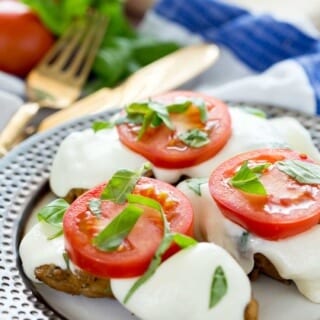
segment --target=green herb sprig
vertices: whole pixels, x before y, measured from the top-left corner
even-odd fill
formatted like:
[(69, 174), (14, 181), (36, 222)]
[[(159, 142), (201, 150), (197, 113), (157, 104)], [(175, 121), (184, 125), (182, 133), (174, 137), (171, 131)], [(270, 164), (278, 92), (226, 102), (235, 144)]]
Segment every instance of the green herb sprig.
[(62, 222), (63, 218), (64, 215), (69, 206), (69, 203), (62, 199), (57, 199), (51, 202), (40, 210), (37, 215), (38, 221), (47, 223), (48, 224), (56, 228), (57, 232), (49, 237), (48, 236), (49, 241), (63, 234)]
[(113, 122), (109, 121), (95, 121), (94, 123), (93, 121), (92, 128), (94, 132), (96, 132), (107, 129), (110, 129), (114, 127), (116, 125)]
[(210, 140), (207, 132), (203, 131), (204, 130), (195, 129), (191, 129), (181, 133), (178, 136), (179, 140), (180, 140), (185, 144), (190, 147), (195, 148), (200, 148), (210, 143)]
[(192, 179), (187, 179), (186, 182), (189, 188), (190, 189), (195, 192), (198, 196), (201, 196), (201, 186), (204, 184), (208, 183), (208, 178), (190, 178)]
[(285, 173), (297, 181), (302, 184), (320, 184), (320, 165), (318, 164), (308, 162), (299, 160), (283, 160), (285, 161), (280, 161), (276, 163), (277, 168), (281, 171)]
[(247, 193), (259, 195), (266, 195), (267, 193), (265, 188), (259, 179), (260, 175), (264, 170), (270, 166), (270, 163), (267, 163), (250, 168), (248, 165), (248, 161), (244, 161), (238, 172), (230, 179), (229, 183), (234, 187), (243, 191)]
[(171, 245), (174, 242), (182, 248), (186, 248), (194, 245), (198, 242), (192, 238), (185, 235), (176, 233), (172, 233), (170, 229), (169, 224), (161, 206), (158, 202), (152, 199), (143, 196), (137, 195), (130, 195), (128, 198), (129, 202), (130, 200), (137, 203), (143, 203), (150, 206), (155, 209), (158, 210), (162, 218), (163, 224), (163, 238), (159, 246), (156, 251), (154, 256), (148, 268), (144, 274), (135, 282), (126, 295), (123, 302), (125, 304), (139, 287), (141, 286), (154, 274), (161, 263), (163, 255), (168, 249)]
[(127, 195), (131, 193), (140, 177), (145, 173), (151, 169), (151, 163), (145, 163), (137, 172), (126, 170), (120, 170), (115, 173), (112, 177), (103, 191), (101, 195), (101, 200), (109, 200), (116, 203), (121, 204), (125, 203), (127, 199)]
[(169, 105), (149, 100), (151, 101), (138, 103), (133, 103), (127, 106), (125, 110), (126, 110), (127, 116), (123, 121), (138, 123), (137, 119), (141, 122), (141, 127), (138, 134), (138, 140), (140, 140), (143, 136), (149, 127), (157, 127), (162, 124), (166, 125), (170, 130), (174, 130), (174, 127), (169, 117), (169, 113), (182, 113), (186, 111), (192, 104), (189, 100), (182, 103), (176, 103)]
[(213, 276), (211, 286), (210, 296), (209, 305), (209, 309), (213, 308), (225, 295), (227, 292), (228, 285), (226, 276), (225, 275), (223, 268), (219, 265), (215, 270)]

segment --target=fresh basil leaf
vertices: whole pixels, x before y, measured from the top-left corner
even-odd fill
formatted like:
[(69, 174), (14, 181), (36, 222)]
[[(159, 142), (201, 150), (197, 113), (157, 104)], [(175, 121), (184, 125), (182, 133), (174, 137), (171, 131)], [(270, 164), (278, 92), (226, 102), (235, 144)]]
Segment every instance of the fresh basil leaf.
[(183, 249), (192, 246), (196, 245), (198, 243), (194, 238), (187, 236), (183, 234), (178, 233), (174, 233), (173, 236), (173, 240), (179, 247)]
[(48, 237), (48, 240), (51, 240), (60, 236), (63, 234), (62, 223), (63, 217), (65, 213), (69, 206), (69, 203), (62, 199), (56, 199), (44, 207), (39, 211), (37, 215), (38, 221), (47, 223), (52, 226), (56, 228), (57, 231), (53, 234)]
[(149, 102), (135, 102), (126, 106), (125, 110), (128, 115), (138, 114), (143, 115), (147, 114), (150, 110), (148, 103)]
[(171, 121), (170, 122), (169, 113), (167, 107), (164, 105), (163, 104), (151, 101), (150, 103), (149, 101), (149, 108), (155, 112), (157, 117), (159, 117), (163, 122), (170, 130), (174, 130), (174, 127)]
[(127, 199), (127, 195), (131, 193), (140, 177), (147, 171), (151, 169), (150, 163), (145, 163), (139, 171), (135, 172), (123, 169), (116, 172), (112, 177), (103, 191), (100, 198), (103, 200), (109, 200), (121, 204), (125, 203)]
[(181, 234), (175, 233), (171, 233), (168, 221), (159, 202), (153, 199), (145, 197), (140, 195), (131, 194), (127, 196), (130, 203), (139, 204), (151, 207), (159, 211), (162, 218), (164, 231), (164, 235), (162, 240), (159, 246), (156, 251), (154, 256), (146, 272), (135, 282), (126, 295), (123, 302), (124, 304), (127, 303), (130, 298), (138, 288), (142, 285), (154, 274), (161, 263), (163, 255), (169, 248), (173, 241), (177, 243), (181, 248), (186, 248), (196, 244), (197, 242), (192, 238)]
[(267, 116), (265, 112), (257, 108), (246, 106), (241, 108), (243, 109), (243, 110), (248, 113), (261, 118), (267, 118)]
[(99, 199), (90, 199), (89, 204), (88, 206), (91, 213), (96, 216), (99, 217), (101, 216), (101, 200)]
[(161, 204), (157, 201), (151, 198), (147, 197), (137, 194), (128, 194), (127, 197), (128, 202), (131, 204), (137, 204), (150, 207), (160, 212), (160, 213), (162, 212), (162, 208)]
[(142, 285), (149, 279), (150, 279), (157, 269), (161, 263), (163, 254), (167, 251), (171, 244), (173, 239), (173, 235), (171, 234), (166, 234), (160, 244), (156, 251), (156, 252), (147, 270), (133, 285), (128, 292), (125, 297), (123, 303), (126, 304), (131, 297), (138, 288)]
[(283, 160), (285, 161), (280, 161), (276, 163), (278, 169), (302, 184), (320, 184), (320, 165), (299, 160)]
[(56, 199), (44, 207), (38, 212), (37, 216), (39, 221), (42, 221), (56, 227), (61, 227), (63, 218), (64, 215), (69, 206), (69, 203), (62, 199)]
[(264, 163), (264, 164), (253, 166), (255, 167), (249, 168), (253, 171), (252, 172), (260, 174), (266, 169), (269, 167), (270, 167), (271, 163)]
[(92, 128), (94, 132), (97, 132), (101, 130), (113, 128), (114, 127), (114, 123), (105, 121), (96, 121), (92, 124)]
[[(243, 191), (251, 194), (262, 195), (266, 195), (267, 193), (262, 183), (260, 182), (258, 174), (254, 172), (254, 168), (249, 168), (248, 163), (248, 161), (244, 161), (244, 162), (239, 170), (229, 182), (232, 186)], [(263, 171), (261, 165), (258, 166), (258, 171), (261, 172)]]
[(142, 65), (146, 65), (158, 59), (171, 52), (175, 51), (179, 47), (176, 43), (170, 42), (160, 42), (152, 38), (143, 35), (143, 36), (135, 41), (134, 45), (133, 54), (138, 63)]
[(127, 194), (127, 199), (129, 204), (117, 217), (112, 220), (110, 224), (93, 239), (93, 243), (100, 249), (106, 251), (113, 251), (117, 249), (122, 243), (125, 238), (130, 232), (138, 219), (144, 212), (143, 208), (135, 206), (138, 205), (145, 206), (153, 208), (158, 211), (162, 214), (162, 208), (159, 202), (153, 199), (137, 194)]
[(121, 204), (125, 203), (127, 198), (127, 194), (131, 193), (140, 177), (136, 172), (128, 171), (130, 170), (120, 170), (116, 172), (108, 183), (106, 187), (103, 191), (101, 195), (101, 200), (109, 200)]
[(192, 129), (179, 134), (178, 137), (180, 140), (188, 146), (194, 148), (198, 148), (202, 147), (206, 145), (210, 142), (210, 140), (207, 133), (198, 129)]
[(245, 253), (247, 251), (248, 245), (250, 234), (249, 232), (245, 231), (243, 231), (238, 243), (238, 249), (240, 253)]
[(138, 103), (136, 102), (131, 104), (126, 107), (127, 117), (129, 121), (133, 117), (137, 117), (138, 114), (143, 119), (141, 127), (138, 134), (138, 140), (140, 140), (151, 125), (155, 127), (163, 123), (170, 128), (173, 128), (172, 124), (170, 121), (168, 112), (164, 105), (155, 102), (149, 101), (151, 102), (144, 102)]
[(189, 188), (190, 189), (196, 193), (197, 195), (201, 196), (201, 185), (206, 184), (208, 182), (208, 178), (193, 178), (191, 179), (187, 179), (186, 182)]
[(198, 107), (200, 114), (200, 119), (202, 123), (206, 123), (208, 119), (208, 113), (207, 109), (206, 104), (202, 99), (193, 99), (193, 104)]
[(255, 180), (244, 182), (246, 183), (238, 182), (233, 182), (232, 184), (235, 188), (239, 189), (244, 192), (251, 194), (261, 195), (265, 195), (267, 194), (265, 189), (263, 185), (258, 179), (253, 179)]
[(54, 233), (47, 238), (48, 240), (52, 240), (59, 237), (63, 235), (63, 230), (62, 226), (61, 226), (56, 233)]
[(215, 270), (213, 275), (210, 292), (209, 307), (209, 309), (213, 308), (225, 295), (227, 292), (228, 285), (226, 276), (225, 275), (223, 268), (219, 265)]
[(70, 258), (67, 252), (65, 250), (62, 255), (63, 255), (63, 258), (66, 265), (67, 270), (70, 270)]
[(123, 117), (120, 117), (115, 120), (115, 125), (120, 125), (125, 123), (129, 123), (138, 125), (142, 125), (142, 124), (144, 120), (144, 115), (140, 114), (132, 114)]
[(136, 223), (139, 218), (143, 213), (143, 209), (138, 207), (134, 205), (129, 204), (124, 210), (111, 221), (98, 235), (93, 238), (92, 243), (99, 249), (103, 251), (113, 251), (117, 249), (123, 242), (123, 241), (128, 235)]
[(183, 113), (187, 111), (192, 104), (192, 102), (190, 101), (184, 101), (186, 102), (176, 103), (172, 104), (167, 106), (167, 109), (169, 113)]
[(152, 199), (139, 195), (134, 195), (130, 194), (132, 195), (128, 195), (128, 200), (132, 203), (137, 203), (150, 206), (155, 209), (159, 211), (163, 222), (163, 231), (164, 235), (162, 240), (159, 246), (156, 251), (154, 256), (146, 272), (135, 282), (126, 295), (124, 299), (124, 303), (126, 303), (137, 289), (147, 281), (155, 272), (158, 267), (161, 263), (163, 254), (167, 251), (171, 244), (173, 240), (174, 234), (170, 233), (170, 229), (169, 224), (161, 206), (156, 200)]
[(144, 117), (143, 122), (138, 134), (138, 140), (140, 140), (143, 136), (151, 124), (155, 115), (155, 113), (151, 110), (147, 112)]

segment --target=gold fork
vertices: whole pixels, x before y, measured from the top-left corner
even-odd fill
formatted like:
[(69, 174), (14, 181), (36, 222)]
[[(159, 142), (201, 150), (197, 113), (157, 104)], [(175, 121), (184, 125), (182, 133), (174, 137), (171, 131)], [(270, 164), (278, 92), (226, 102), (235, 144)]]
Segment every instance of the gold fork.
[(79, 97), (82, 88), (87, 78), (96, 54), (104, 35), (107, 24), (107, 18), (96, 12), (91, 12), (86, 19), (75, 21), (61, 38), (56, 43), (34, 70), (28, 75), (26, 82), (26, 89), (28, 100), (32, 101), (21, 106), (8, 123), (0, 135), (0, 156), (5, 154), (14, 144), (21, 133), (27, 124), (36, 114), (41, 107), (47, 107), (60, 109), (68, 106)]

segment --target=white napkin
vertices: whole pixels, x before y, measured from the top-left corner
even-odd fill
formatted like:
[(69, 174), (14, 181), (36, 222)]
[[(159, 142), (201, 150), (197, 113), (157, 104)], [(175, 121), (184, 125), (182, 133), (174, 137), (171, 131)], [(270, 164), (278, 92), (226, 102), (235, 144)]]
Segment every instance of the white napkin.
[(25, 90), (25, 86), (23, 81), (18, 78), (0, 71), (0, 131), (3, 129), (8, 121), (16, 111), (22, 104)]
[(182, 44), (189, 44), (202, 41), (213, 42), (219, 45), (221, 52), (218, 62), (195, 83), (193, 89), (205, 92), (230, 101), (267, 104), (289, 108), (312, 114), (320, 114), (320, 40), (318, 32), (308, 20), (303, 19), (292, 21), (282, 20), (272, 15), (260, 14), (253, 14), (248, 10), (223, 1), (213, 0), (159, 0), (153, 9), (147, 14), (139, 28), (142, 33), (168, 40), (178, 41)]

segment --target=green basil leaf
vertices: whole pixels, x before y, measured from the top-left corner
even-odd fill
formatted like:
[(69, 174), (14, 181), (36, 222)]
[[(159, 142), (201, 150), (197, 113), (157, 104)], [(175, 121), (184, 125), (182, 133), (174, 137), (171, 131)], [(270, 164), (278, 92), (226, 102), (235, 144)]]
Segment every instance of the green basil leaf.
[(148, 206), (158, 210), (162, 218), (164, 230), (164, 235), (162, 240), (159, 246), (156, 251), (154, 256), (146, 272), (135, 282), (126, 295), (123, 302), (127, 303), (130, 298), (138, 288), (146, 282), (155, 272), (161, 263), (163, 255), (168, 249), (174, 240), (181, 248), (186, 248), (193, 245), (197, 243), (194, 239), (184, 235), (176, 233), (171, 233), (168, 221), (159, 202), (153, 199), (145, 197), (140, 195), (130, 194), (128, 197), (128, 202)]
[(243, 110), (248, 113), (261, 118), (267, 118), (267, 116), (265, 112), (257, 108), (246, 106), (241, 108), (243, 109)]
[(114, 126), (115, 125), (111, 122), (103, 121), (95, 121), (92, 125), (92, 130), (93, 128), (94, 132), (97, 132), (101, 130), (113, 128)]
[(193, 99), (192, 101), (194, 105), (198, 107), (200, 114), (200, 119), (202, 123), (206, 123), (208, 119), (208, 113), (207, 109), (206, 104), (202, 99)]
[(255, 167), (249, 168), (253, 171), (252, 172), (260, 174), (266, 169), (269, 167), (270, 167), (271, 163), (264, 163), (264, 164), (253, 166)]
[(161, 263), (163, 254), (167, 251), (171, 244), (173, 239), (173, 235), (172, 234), (168, 234), (164, 236), (164, 237), (156, 251), (156, 252), (146, 272), (135, 282), (126, 295), (123, 302), (125, 305), (137, 289), (141, 286), (149, 279), (150, 279), (157, 269)]
[(44, 207), (38, 212), (37, 216), (39, 221), (42, 221), (56, 227), (61, 227), (63, 218), (64, 215), (69, 206), (69, 203), (62, 199), (56, 199)]
[(127, 197), (128, 202), (132, 204), (137, 204), (150, 207), (160, 212), (161, 214), (162, 208), (161, 204), (157, 201), (151, 198), (147, 197), (137, 194), (128, 194)]
[(65, 263), (66, 265), (67, 270), (71, 271), (70, 270), (70, 258), (67, 252), (65, 250), (62, 255)]
[(194, 238), (187, 236), (183, 234), (178, 233), (174, 233), (173, 236), (173, 240), (179, 247), (183, 249), (192, 246), (196, 245), (198, 243)]
[(143, 213), (143, 209), (133, 205), (129, 204), (124, 210), (111, 221), (99, 234), (92, 239), (92, 243), (98, 248), (103, 251), (113, 251), (117, 249), (123, 242), (123, 241), (128, 235), (136, 223), (139, 218)]
[(88, 206), (91, 213), (96, 216), (99, 217), (101, 216), (101, 200), (99, 199), (91, 199), (89, 202)]
[(175, 103), (167, 106), (167, 109), (169, 113), (183, 113), (187, 111), (192, 104), (192, 102), (190, 101), (184, 101), (186, 102), (179, 103)]
[(171, 121), (170, 122), (169, 114), (168, 110), (166, 106), (160, 103), (155, 102), (151, 101), (150, 103), (149, 101), (149, 108), (155, 112), (156, 114), (170, 130), (174, 130), (174, 127)]
[(299, 160), (283, 160), (285, 161), (280, 161), (276, 163), (277, 168), (300, 183), (305, 184), (320, 184), (320, 165)]
[(248, 248), (248, 244), (250, 235), (250, 233), (246, 231), (243, 231), (238, 243), (238, 249), (240, 253), (244, 253), (246, 252)]
[[(265, 189), (262, 183), (260, 182), (258, 174), (254, 172), (255, 168), (249, 168), (248, 163), (248, 161), (244, 161), (244, 162), (239, 170), (229, 182), (232, 186), (245, 192), (252, 194), (262, 195), (266, 195), (267, 194)], [(260, 172), (261, 172), (266, 168), (265, 165), (259, 165), (257, 169), (256, 170)]]
[(126, 106), (125, 110), (128, 115), (138, 114), (143, 115), (147, 114), (150, 110), (148, 103), (149, 102), (144, 102), (138, 103), (140, 102), (135, 102)]
[(208, 178), (193, 178), (191, 179), (187, 179), (186, 182), (189, 188), (190, 189), (196, 193), (197, 195), (201, 196), (201, 185), (208, 183)]
[(262, 195), (266, 195), (267, 193), (262, 183), (257, 179), (243, 183), (238, 183), (240, 182), (235, 183), (235, 181), (232, 185), (238, 189), (244, 192), (251, 194)]
[(206, 145), (210, 142), (210, 140), (207, 133), (198, 129), (191, 129), (178, 135), (178, 138), (184, 143), (188, 146), (194, 148), (198, 148), (202, 147)]
[(228, 286), (226, 277), (223, 268), (219, 265), (215, 270), (213, 275), (210, 292), (209, 309), (213, 308), (225, 295), (227, 291)]
[(63, 217), (70, 204), (63, 199), (56, 199), (44, 207), (39, 211), (37, 215), (38, 221), (47, 223), (52, 226), (56, 228), (56, 232), (48, 237), (48, 241), (61, 236), (63, 233), (62, 223)]
[(120, 125), (125, 123), (129, 123), (138, 125), (142, 125), (142, 124), (144, 120), (144, 115), (140, 114), (132, 114), (122, 117), (120, 117), (115, 120), (115, 125)]
[(143, 136), (151, 124), (153, 120), (155, 114), (154, 111), (150, 110), (144, 115), (143, 122), (138, 134), (138, 140), (140, 140)]
[(145, 163), (142, 167), (138, 172), (128, 171), (130, 170), (120, 170), (115, 173), (112, 177), (103, 191), (100, 198), (103, 200), (109, 200), (121, 204), (125, 203), (127, 199), (127, 195), (131, 193), (140, 177), (147, 171), (151, 169), (150, 163)]
[(163, 254), (167, 251), (171, 244), (173, 240), (174, 234), (170, 233), (170, 229), (169, 224), (161, 206), (156, 200), (152, 199), (139, 195), (134, 195), (130, 194), (132, 195), (128, 195), (128, 201), (131, 201), (131, 203), (137, 203), (145, 205), (148, 205), (153, 208), (159, 211), (163, 222), (164, 234), (163, 238), (159, 246), (156, 251), (154, 256), (146, 272), (135, 282), (126, 295), (124, 299), (124, 303), (126, 303), (137, 289), (147, 281), (155, 272), (158, 267), (161, 263)]

